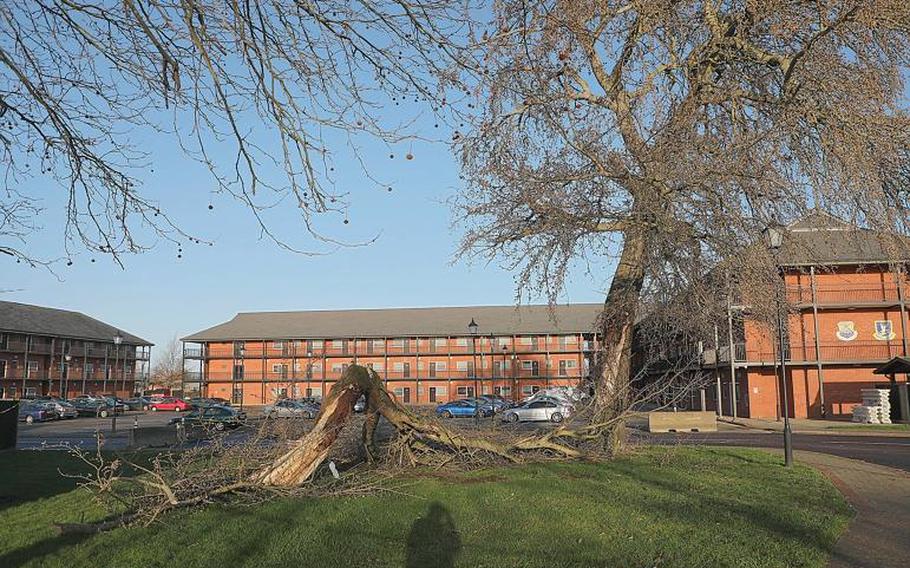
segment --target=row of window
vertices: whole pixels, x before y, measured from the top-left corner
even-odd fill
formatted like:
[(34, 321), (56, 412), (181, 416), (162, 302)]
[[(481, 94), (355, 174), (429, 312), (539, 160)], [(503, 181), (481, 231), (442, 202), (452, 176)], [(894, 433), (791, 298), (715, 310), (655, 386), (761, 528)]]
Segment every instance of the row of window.
[[(40, 373), (40, 365), (38, 361), (30, 360), (27, 362), (26, 377), (24, 378), (29, 378)], [(6, 378), (8, 370), (10, 366), (6, 360), (0, 360), (0, 378)], [(94, 364), (90, 363), (86, 363), (82, 368), (85, 376), (90, 376), (94, 374), (95, 370)], [(108, 377), (114, 369), (114, 365), (102, 365), (98, 366), (99, 370)], [(64, 364), (62, 373), (65, 378), (71, 368), (70, 364)], [(132, 375), (132, 367), (125, 367), (125, 375)]]
[[(344, 339), (336, 340), (316, 340), (276, 340), (269, 342), (269, 349), (281, 351), (292, 345), (299, 350), (303, 347), (308, 351), (320, 351), (328, 347), (338, 350), (346, 349), (353, 340)], [(407, 350), (415, 340), (408, 338), (388, 339), (388, 343), (391, 348)], [(536, 346), (542, 337), (537, 336), (523, 336), (515, 338), (515, 344), (525, 346)], [(358, 340), (359, 343), (364, 344), (370, 349), (383, 350), (386, 344), (386, 339), (373, 339), (371, 340)], [(431, 345), (438, 347), (444, 347), (448, 345), (449, 338), (440, 337), (420, 341), (429, 341)], [(567, 336), (558, 336), (560, 344), (571, 345), (577, 344), (578, 338), (572, 334)], [(467, 347), (472, 343), (469, 337), (459, 337), (454, 339), (454, 344), (461, 347)], [(512, 341), (511, 337), (496, 337), (492, 340), (502, 347), (510, 345)], [(476, 340), (478, 345), (489, 345), (490, 337), (478, 337)], [(244, 349), (247, 343), (243, 341), (238, 341), (233, 343), (236, 349)]]
[[(438, 372), (447, 372), (447, 362), (434, 362), (426, 363), (420, 362), (417, 366), (419, 371), (428, 370), (431, 377)], [(560, 373), (565, 374), (577, 368), (577, 360), (559, 360), (558, 365)], [(289, 373), (290, 365), (283, 363), (275, 363), (270, 367), (273, 374), (285, 375)], [(391, 369), (397, 373), (410, 373), (411, 365), (407, 362), (394, 362)], [(539, 372), (539, 361), (521, 361), (521, 369), (525, 371)], [(474, 366), (472, 362), (458, 361), (455, 366), (457, 371), (464, 372), (474, 372)], [(308, 376), (321, 373), (323, 366), (319, 363), (306, 365), (305, 369)], [(337, 363), (331, 365), (331, 372), (336, 373), (343, 373), (349, 365), (348, 363)], [(384, 371), (384, 363), (366, 363), (366, 366), (378, 372)], [(494, 361), (492, 366), (495, 373), (501, 372), (509, 366), (504, 366), (502, 362)], [(295, 372), (303, 372), (304, 366), (298, 361), (294, 366)], [(482, 366), (485, 370), (488, 366), (485, 362)]]
[[(109, 343), (58, 338), (54, 339), (49, 337), (6, 333), (0, 333), (0, 350), (7, 350), (12, 343), (17, 349), (21, 346), (25, 346), (31, 349), (39, 349), (50, 348), (53, 342), (56, 352), (80, 354), (84, 350), (92, 352), (97, 348), (102, 350), (115, 347), (113, 342)], [(129, 349), (134, 349), (133, 345), (120, 345), (121, 353)]]

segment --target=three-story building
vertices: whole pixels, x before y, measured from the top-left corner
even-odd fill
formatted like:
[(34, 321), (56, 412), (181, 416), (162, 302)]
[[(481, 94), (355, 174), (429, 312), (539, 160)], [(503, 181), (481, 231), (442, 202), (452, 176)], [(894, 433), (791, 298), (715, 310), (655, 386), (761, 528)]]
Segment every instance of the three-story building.
[(81, 394), (112, 394), (127, 396), (135, 392), (138, 384), (147, 378), (151, 343), (81, 313), (0, 300), (0, 398), (28, 398), (47, 395), (71, 397)]
[[(553, 386), (575, 386), (587, 374), (594, 349), (594, 326), (602, 304), (579, 304), (555, 307), (537, 306), (465, 307), (242, 313), (227, 322), (183, 338), (186, 363), (185, 392), (229, 399), (238, 404), (266, 404), (280, 397), (324, 396), (350, 363), (373, 367), (400, 401), (409, 404), (433, 404), (478, 394), (496, 394), (513, 400)], [(469, 324), (474, 320), (477, 325), (472, 334)]]

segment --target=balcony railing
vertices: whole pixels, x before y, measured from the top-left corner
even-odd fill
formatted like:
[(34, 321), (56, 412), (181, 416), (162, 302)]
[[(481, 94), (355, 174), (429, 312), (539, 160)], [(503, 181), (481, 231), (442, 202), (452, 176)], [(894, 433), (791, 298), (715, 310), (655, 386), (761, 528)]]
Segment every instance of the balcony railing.
[[(859, 284), (844, 283), (836, 286), (832, 285), (816, 286), (816, 297), (818, 305), (844, 305), (868, 303), (890, 303), (897, 302), (899, 298), (898, 287), (895, 283)], [(812, 286), (787, 286), (787, 301), (794, 304), (812, 304)], [(906, 285), (902, 291), (903, 297), (907, 297), (908, 289)]]

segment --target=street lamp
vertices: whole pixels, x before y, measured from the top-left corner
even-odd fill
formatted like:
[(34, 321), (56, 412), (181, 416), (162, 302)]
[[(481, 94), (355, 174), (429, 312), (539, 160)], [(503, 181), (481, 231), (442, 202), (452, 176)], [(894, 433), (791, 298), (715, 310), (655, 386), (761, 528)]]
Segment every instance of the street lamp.
[(476, 337), (479, 327), (473, 317), (468, 325), (468, 327), (472, 341), (472, 374), (473, 374), (475, 390), (474, 389), (475, 411), (474, 415), (475, 419), (475, 423), (479, 423), (480, 414), (480, 410), (476, 364)]
[(65, 360), (62, 376), (64, 382), (63, 387), (63, 398), (68, 400), (68, 380), (70, 363), (73, 357), (69, 354), (64, 355), (64, 362)]
[(307, 386), (305, 390), (305, 395), (308, 389), (311, 397), (312, 394), (313, 367), (312, 357), (313, 359), (313, 352), (309, 349), (306, 354), (307, 356), (307, 370), (306, 374)]
[(783, 431), (784, 443), (785, 467), (791, 467), (793, 462), (792, 439), (792, 432), (789, 417), (789, 410), (788, 391), (786, 382), (784, 330), (781, 312), (782, 308), (781, 304), (780, 289), (784, 284), (785, 275), (779, 261), (779, 252), (783, 242), (783, 228), (777, 224), (773, 224), (762, 230), (766, 245), (773, 256), (776, 270), (781, 281), (775, 288), (775, 302), (779, 359), (780, 378), (783, 395), (783, 411), (784, 427)]
[[(119, 354), (120, 346), (123, 340), (121, 333), (117, 331), (116, 335), (112, 338), (115, 345), (115, 372), (119, 365)], [(112, 408), (112, 424), (111, 431), (116, 433), (116, 374), (114, 374), (113, 381), (115, 394), (114, 395), (114, 404)]]

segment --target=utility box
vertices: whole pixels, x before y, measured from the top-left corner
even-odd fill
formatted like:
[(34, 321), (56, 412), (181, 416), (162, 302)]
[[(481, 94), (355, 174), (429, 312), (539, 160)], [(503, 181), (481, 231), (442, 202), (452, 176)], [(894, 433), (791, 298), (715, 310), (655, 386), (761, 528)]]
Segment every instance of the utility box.
[(699, 411), (688, 411), (668, 412), (654, 411), (648, 413), (648, 428), (650, 432), (712, 432), (717, 431), (717, 420), (715, 412)]
[(16, 400), (0, 399), (0, 450), (15, 448), (17, 443), (18, 416), (19, 408), (19, 402)]

